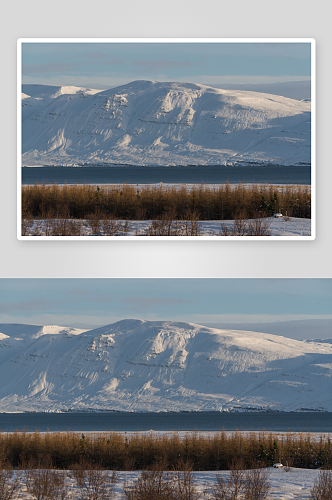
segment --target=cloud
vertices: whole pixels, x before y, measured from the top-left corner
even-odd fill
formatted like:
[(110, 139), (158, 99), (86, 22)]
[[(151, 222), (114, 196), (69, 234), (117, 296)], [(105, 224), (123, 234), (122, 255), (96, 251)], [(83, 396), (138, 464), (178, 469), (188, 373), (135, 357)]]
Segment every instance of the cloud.
[(106, 293), (104, 294), (89, 290), (85, 289), (74, 289), (67, 292), (68, 300), (72, 299), (90, 303), (104, 303), (111, 302), (118, 299), (118, 296), (115, 294), (110, 294)]
[(32, 311), (37, 312), (35, 311), (42, 312), (46, 309), (51, 310), (49, 309), (59, 308), (59, 306), (63, 304), (59, 301), (43, 300), (39, 300), (38, 299), (34, 300), (6, 302), (0, 304), (0, 313), (17, 313), (18, 315), (22, 314), (26, 314), (27, 312), (31, 313)]
[(133, 63), (138, 69), (138, 71), (148, 71), (148, 72), (164, 70), (175, 69), (187, 67), (191, 67), (200, 66), (203, 62), (203, 58), (197, 61), (179, 60), (162, 60), (141, 59)]
[(140, 311), (153, 308), (161, 307), (176, 306), (181, 305), (181, 306), (195, 303), (197, 300), (196, 296), (189, 299), (185, 299), (177, 297), (142, 297), (133, 296), (122, 299), (120, 302), (124, 305), (120, 310), (126, 310), (130, 309), (136, 311)]
[(60, 63), (49, 63), (22, 65), (22, 75), (32, 75), (36, 74), (41, 75), (45, 75), (45, 73), (52, 73), (56, 74), (60, 72), (64, 72), (73, 70), (77, 65), (73, 64), (58, 62)]
[(118, 57), (114, 57), (100, 53), (96, 52), (95, 52), (88, 53), (84, 56), (85, 60), (89, 60), (89, 62), (95, 62), (99, 64), (110, 65), (121, 65), (126, 63), (127, 61)]

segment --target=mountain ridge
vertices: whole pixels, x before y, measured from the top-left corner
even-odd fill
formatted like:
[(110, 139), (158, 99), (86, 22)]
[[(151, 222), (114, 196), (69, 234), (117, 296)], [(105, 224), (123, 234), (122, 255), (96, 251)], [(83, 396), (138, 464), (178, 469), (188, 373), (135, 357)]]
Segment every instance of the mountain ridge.
[(311, 104), (307, 102), (259, 92), (238, 90), (226, 90), (190, 83), (147, 81), (143, 80), (102, 91), (70, 87), (66, 94), (64, 88), (47, 92), (42, 90), (44, 97), (27, 97), (29, 88), (23, 85), (22, 166), (56, 166), (113, 165), (124, 164), (141, 166), (202, 165), (245, 165), (255, 163), (261, 164), (292, 165), (311, 164), (310, 136)]
[(332, 411), (331, 390), (332, 362), (332, 344), (328, 341), (300, 341), (270, 334), (210, 328), (192, 323), (165, 321), (123, 320), (116, 323), (88, 331), (62, 327), (44, 329), (44, 334), (24, 340), (29, 325), (16, 325), (15, 330), (0, 324), (0, 375), (2, 382), (0, 389), (0, 409), (4, 412), (27, 411), (156, 411)]

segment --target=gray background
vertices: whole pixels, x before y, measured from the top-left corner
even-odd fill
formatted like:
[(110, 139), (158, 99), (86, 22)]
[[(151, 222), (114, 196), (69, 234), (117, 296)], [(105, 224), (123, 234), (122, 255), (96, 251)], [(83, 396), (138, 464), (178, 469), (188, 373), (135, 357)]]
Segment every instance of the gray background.
[[(332, 175), (331, 152), (331, 53), (332, 43), (330, 26), (331, 14), (330, 2), (323, 0), (266, 0), (242, 1), (186, 0), (86, 1), (82, 0), (50, 1), (7, 0), (2, 2), (1, 59), (1, 163), (0, 174), (1, 242), (0, 277), (231, 277), (332, 277), (331, 194)], [(279, 37), (316, 38), (317, 49), (317, 220), (315, 241), (101, 241), (18, 241), (16, 237), (16, 171), (16, 39), (25, 37), (194, 37)]]

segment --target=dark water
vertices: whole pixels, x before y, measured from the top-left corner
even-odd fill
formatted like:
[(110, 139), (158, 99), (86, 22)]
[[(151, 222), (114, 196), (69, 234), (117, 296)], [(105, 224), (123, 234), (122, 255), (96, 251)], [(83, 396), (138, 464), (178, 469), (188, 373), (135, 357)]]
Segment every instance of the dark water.
[(22, 167), (22, 184), (44, 183), (52, 184), (55, 182), (59, 184), (66, 183), (71, 184), (121, 184), (126, 183), (130, 184), (178, 183), (198, 184), (202, 182), (206, 184), (222, 184), (228, 181), (232, 184), (240, 182), (247, 183), (292, 184), (311, 184), (311, 166), (251, 166), (247, 167), (239, 166), (230, 167), (218, 166), (209, 166), (201, 167), (197, 166), (179, 167), (148, 167), (117, 166), (113, 167)]
[(228, 431), (243, 430), (258, 430), (275, 431), (332, 432), (332, 413), (321, 413), (315, 412), (297, 413), (293, 412), (287, 413), (272, 412), (266, 413), (224, 413), (210, 412), (188, 413), (108, 413), (24, 413), (12, 414), (0, 413), (0, 427), (1, 431), (27, 430), (32, 431), (80, 431), (84, 432), (93, 431), (146, 431), (150, 430), (159, 431), (216, 431), (224, 429)]

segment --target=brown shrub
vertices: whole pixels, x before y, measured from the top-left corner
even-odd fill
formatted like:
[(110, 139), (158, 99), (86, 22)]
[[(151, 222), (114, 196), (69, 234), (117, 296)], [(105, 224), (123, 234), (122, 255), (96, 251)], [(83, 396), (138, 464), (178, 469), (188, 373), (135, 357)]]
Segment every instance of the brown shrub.
[(237, 460), (242, 460), (244, 468), (249, 469), (253, 461), (258, 460), (261, 467), (268, 466), (277, 461), (287, 464), (291, 467), (315, 468), (332, 466), (332, 443), (326, 438), (312, 440), (308, 434), (282, 436), (264, 432), (243, 434), (236, 432), (230, 434), (220, 431), (211, 436), (203, 436), (196, 432), (186, 434), (181, 440), (178, 435), (138, 434), (127, 435), (114, 432), (107, 434), (81, 436), (75, 433), (42, 433), (15, 432), (10, 434), (0, 433), (0, 448), (3, 452), (6, 461), (13, 467), (47, 468), (54, 467), (61, 469), (70, 469), (73, 463), (79, 464), (83, 459), (104, 468), (123, 470), (129, 469), (141, 470), (163, 461), (171, 471), (180, 462), (191, 462), (193, 470), (229, 470)]
[(113, 471), (111, 476), (99, 466), (98, 465), (89, 463), (83, 460), (71, 471), (71, 476), (74, 478), (79, 490), (77, 497), (80, 500), (111, 500), (114, 496), (114, 491), (116, 483), (118, 479), (117, 473)]
[(255, 214), (259, 213), (262, 218), (279, 211), (283, 212), (289, 217), (299, 217), (310, 218), (311, 202), (311, 193), (310, 186), (284, 186), (278, 188), (264, 184), (244, 185), (240, 183), (235, 186), (231, 186), (227, 183), (213, 188), (200, 184), (189, 189), (185, 186), (166, 187), (162, 186), (144, 186), (139, 188), (132, 185), (113, 186), (100, 188), (92, 185), (75, 185), (67, 186), (36, 184), (32, 186), (22, 186), (22, 219), (27, 219), (27, 213), (34, 217), (45, 218), (48, 213), (54, 213), (60, 219), (67, 210), (70, 218), (85, 219), (88, 214), (102, 213), (111, 214), (116, 218), (122, 220), (159, 220), (166, 212), (175, 211), (175, 220), (186, 220), (186, 212), (199, 213), (199, 220), (234, 220), (238, 211), (245, 211), (247, 218), (255, 218)]
[(314, 482), (314, 485), (310, 491), (310, 498), (313, 500), (332, 500), (332, 470), (321, 470), (318, 477)]
[(243, 490), (244, 494), (244, 500), (265, 500), (268, 496), (270, 488), (269, 477), (269, 470), (260, 468), (256, 465), (250, 470), (246, 472)]
[(195, 485), (193, 475), (187, 464), (184, 463), (186, 470), (179, 470), (173, 473), (164, 472), (162, 464), (158, 464), (150, 470), (144, 470), (140, 475), (137, 480), (130, 484), (125, 484), (123, 489), (126, 500), (197, 500), (200, 498)]
[(216, 476), (216, 483), (212, 490), (212, 495), (215, 500), (238, 500), (244, 488), (245, 476), (244, 466), (242, 461), (237, 461), (232, 463), (229, 476), (225, 479), (223, 476), (219, 475)]
[(3, 450), (0, 450), (0, 500), (11, 500), (19, 489), (20, 485), (17, 477), (13, 478), (13, 472), (10, 464), (9, 463)]
[(26, 485), (28, 493), (33, 496), (37, 500), (63, 500), (67, 498), (68, 488), (65, 483), (66, 477), (65, 472), (54, 469), (28, 469), (26, 472)]

